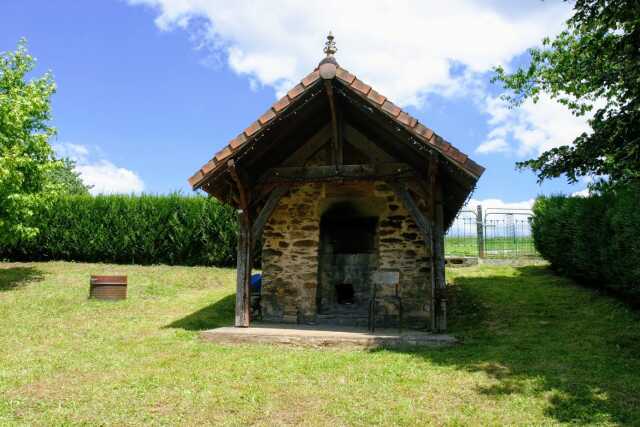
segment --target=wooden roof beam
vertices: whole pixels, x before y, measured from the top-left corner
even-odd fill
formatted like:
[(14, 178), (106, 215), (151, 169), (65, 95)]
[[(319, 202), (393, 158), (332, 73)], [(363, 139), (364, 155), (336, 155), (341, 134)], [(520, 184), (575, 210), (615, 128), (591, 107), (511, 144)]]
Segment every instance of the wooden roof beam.
[(406, 163), (381, 163), (373, 165), (368, 164), (316, 166), (290, 167), (272, 168), (260, 178), (258, 185), (267, 185), (275, 183), (283, 183), (322, 182), (348, 180), (389, 180), (415, 178), (416, 174), (413, 168)]
[(332, 148), (332, 163), (338, 166), (343, 164), (343, 146), (341, 138), (336, 101), (331, 80), (324, 80), (324, 84), (328, 99), (330, 108), (332, 125), (332, 140), (331, 144)]

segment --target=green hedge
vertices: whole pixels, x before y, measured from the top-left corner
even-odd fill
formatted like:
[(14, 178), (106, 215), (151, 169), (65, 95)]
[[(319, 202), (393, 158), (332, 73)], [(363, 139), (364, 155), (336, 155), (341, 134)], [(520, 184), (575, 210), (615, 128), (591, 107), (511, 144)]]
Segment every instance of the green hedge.
[(623, 189), (611, 190), (599, 195), (586, 198), (561, 196), (539, 197), (534, 204), (534, 215), (532, 229), (535, 245), (540, 254), (549, 261), (556, 270), (581, 282), (613, 291), (626, 297), (633, 303), (640, 303), (640, 185), (632, 185)]
[(63, 196), (56, 199), (49, 206), (43, 207), (34, 214), (33, 221), (40, 230), (37, 238), (30, 242), (20, 242), (14, 247), (0, 248), (0, 258), (18, 260), (65, 260), (95, 262), (152, 264), (207, 265), (225, 266), (234, 265), (237, 225), (234, 210), (212, 199), (200, 196), (188, 197), (175, 194), (166, 196), (147, 195), (135, 196), (115, 195), (93, 196)]

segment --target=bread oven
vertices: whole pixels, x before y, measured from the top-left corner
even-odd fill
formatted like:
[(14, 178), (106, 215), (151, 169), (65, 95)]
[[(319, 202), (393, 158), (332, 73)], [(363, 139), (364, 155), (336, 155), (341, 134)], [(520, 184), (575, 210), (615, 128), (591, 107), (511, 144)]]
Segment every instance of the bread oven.
[(319, 280), (317, 294), (317, 302), (318, 322), (357, 325), (366, 325), (371, 291), (370, 286), (371, 273), (377, 268), (377, 230), (378, 218), (362, 210), (352, 201), (344, 201), (333, 204), (322, 216), (320, 222), (319, 266)]
[[(250, 279), (258, 242), (262, 242), (262, 283), (260, 305), (263, 320), (275, 322), (366, 324), (374, 272), (394, 272), (394, 281), (381, 281), (381, 293), (388, 288), (403, 302), (401, 311), (408, 326), (441, 330), (446, 327), (444, 249), (444, 234), (485, 170), (439, 135), (338, 64), (332, 35), (327, 41), (326, 54), (315, 69), (217, 153), (190, 178), (190, 185), (237, 209), (239, 226), (237, 266), (236, 327), (249, 327), (251, 320)], [(384, 319), (398, 317), (396, 307), (381, 302), (376, 310)]]

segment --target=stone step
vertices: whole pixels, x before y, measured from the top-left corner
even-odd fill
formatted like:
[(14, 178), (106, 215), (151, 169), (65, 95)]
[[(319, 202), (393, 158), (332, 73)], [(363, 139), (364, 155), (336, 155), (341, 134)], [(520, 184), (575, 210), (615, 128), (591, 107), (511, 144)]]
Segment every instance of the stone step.
[(317, 315), (317, 317), (324, 318), (336, 317), (353, 318), (358, 318), (362, 317), (367, 318), (368, 316), (368, 310), (362, 310), (357, 312), (351, 311), (333, 311), (321, 313)]
[(331, 312), (317, 315), (316, 320), (318, 324), (349, 326), (368, 326), (368, 316), (367, 312)]

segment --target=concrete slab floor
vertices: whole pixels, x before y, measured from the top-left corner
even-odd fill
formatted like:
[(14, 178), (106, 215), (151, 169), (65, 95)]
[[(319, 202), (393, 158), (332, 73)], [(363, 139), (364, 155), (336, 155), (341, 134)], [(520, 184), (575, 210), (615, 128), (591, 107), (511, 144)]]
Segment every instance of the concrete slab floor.
[(221, 327), (201, 332), (201, 337), (205, 340), (223, 344), (246, 343), (257, 343), (280, 344), (315, 347), (347, 347), (370, 348), (418, 347), (420, 346), (437, 347), (453, 345), (458, 342), (454, 337), (444, 334), (434, 334), (429, 332), (412, 330), (403, 330), (401, 334), (398, 329), (378, 329), (372, 334), (365, 328), (318, 325), (298, 325), (253, 323), (250, 328)]

